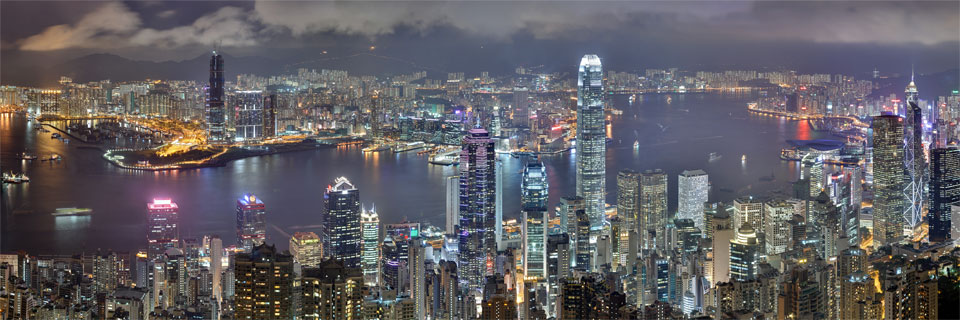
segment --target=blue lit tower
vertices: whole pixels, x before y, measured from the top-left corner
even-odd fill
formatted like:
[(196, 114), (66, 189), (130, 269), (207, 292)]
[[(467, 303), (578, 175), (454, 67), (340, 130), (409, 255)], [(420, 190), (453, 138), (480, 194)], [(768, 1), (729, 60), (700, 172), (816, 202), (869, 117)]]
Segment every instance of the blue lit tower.
[(521, 208), (523, 216), (523, 264), (526, 277), (546, 278), (546, 247), (547, 227), (549, 218), (548, 211), (548, 185), (545, 167), (538, 161), (526, 164), (521, 183)]
[(929, 209), (927, 219), (929, 226), (929, 242), (942, 242), (951, 240), (951, 206), (960, 204), (960, 149), (953, 148), (940, 148), (932, 149), (930, 153), (931, 159), (929, 189)]
[(578, 85), (576, 145), (576, 194), (586, 200), (586, 213), (590, 218), (592, 227), (597, 228), (603, 224), (604, 216), (605, 192), (605, 144), (606, 140), (604, 113), (603, 90), (603, 75), (601, 61), (597, 55), (585, 55), (580, 62), (578, 76)]
[(207, 88), (206, 107), (206, 116), (208, 141), (215, 143), (221, 143), (226, 140), (225, 133), (224, 83), (224, 61), (222, 56), (215, 51), (213, 51), (210, 63), (210, 70), (209, 87)]
[(237, 202), (236, 223), (238, 244), (243, 248), (245, 252), (249, 252), (255, 247), (263, 244), (266, 238), (265, 205), (261, 200), (254, 195), (250, 194), (246, 194), (239, 198)]
[(463, 141), (459, 167), (460, 197), (459, 271), (459, 279), (464, 284), (463, 288), (479, 292), (482, 288), (488, 254), (492, 257), (496, 254), (495, 227), (495, 205), (496, 157), (493, 141), (485, 129), (471, 129)]
[(334, 186), (328, 186), (324, 196), (323, 226), (325, 231), (323, 237), (329, 246), (323, 251), (330, 252), (331, 257), (343, 261), (345, 268), (361, 268), (362, 235), (361, 230), (361, 211), (359, 191), (346, 177), (336, 178)]

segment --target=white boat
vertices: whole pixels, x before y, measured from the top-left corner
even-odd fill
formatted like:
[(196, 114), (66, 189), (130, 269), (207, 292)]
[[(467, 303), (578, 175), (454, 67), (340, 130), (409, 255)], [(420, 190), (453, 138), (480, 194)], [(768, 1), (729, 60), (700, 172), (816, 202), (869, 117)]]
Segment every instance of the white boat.
[(635, 140), (635, 141), (633, 145), (634, 149), (639, 149), (640, 145), (638, 140)]
[(57, 208), (55, 212), (52, 213), (53, 216), (87, 216), (92, 214), (92, 209), (88, 208), (81, 208), (72, 207), (68, 208)]
[(17, 184), (23, 182), (22, 178), (18, 175), (11, 172), (9, 173), (3, 173), (2, 177), (2, 181), (5, 183), (10, 183)]
[(21, 159), (26, 160), (34, 160), (38, 158), (36, 155), (27, 153), (21, 153)]
[(52, 154), (49, 159), (50, 160), (52, 161), (57, 160), (61, 160), (62, 158), (63, 157), (57, 154)]

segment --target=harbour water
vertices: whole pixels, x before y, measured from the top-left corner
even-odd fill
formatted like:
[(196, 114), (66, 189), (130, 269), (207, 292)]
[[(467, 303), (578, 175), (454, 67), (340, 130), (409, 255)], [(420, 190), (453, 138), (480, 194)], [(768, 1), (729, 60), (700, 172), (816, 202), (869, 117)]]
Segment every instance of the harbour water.
[[(375, 203), (382, 222), (423, 221), (439, 226), (444, 226), (445, 197), (442, 177), (456, 173), (457, 167), (428, 165), (426, 155), (418, 156), (416, 152), (364, 154), (358, 147), (330, 148), (241, 159), (223, 167), (161, 172), (144, 172), (118, 168), (101, 159), (102, 151), (74, 142), (66, 144), (32, 128), (36, 125), (19, 115), (0, 114), (0, 171), (24, 172), (32, 178), (29, 183), (3, 185), (0, 215), (0, 251), (26, 250), (32, 254), (67, 254), (90, 252), (100, 248), (127, 251), (146, 246), (146, 203), (156, 197), (170, 197), (180, 205), (179, 225), (181, 237), (195, 237), (207, 234), (219, 234), (227, 245), (235, 240), (236, 200), (244, 193), (254, 193), (267, 204), (268, 241), (286, 249), (290, 234), (299, 231), (318, 231), (324, 189), (339, 176), (346, 176), (360, 189), (361, 201), (368, 207)], [(711, 94), (640, 95), (632, 105), (626, 96), (613, 97), (612, 104), (624, 114), (612, 119), (609, 131), (612, 138), (607, 154), (607, 199), (612, 205), (616, 198), (616, 172), (626, 168), (641, 170), (660, 168), (669, 174), (670, 210), (676, 207), (676, 176), (684, 170), (703, 169), (711, 176), (711, 201), (728, 201), (743, 195), (789, 194), (790, 183), (798, 173), (797, 163), (778, 159), (785, 140), (824, 138), (823, 133), (814, 132), (807, 123), (750, 114), (745, 109), (751, 95)], [(575, 154), (566, 153), (543, 158), (549, 178), (551, 206), (562, 196), (575, 193)], [(504, 220), (518, 217), (520, 175), (525, 159), (504, 155)], [(50, 213), (61, 207), (92, 208), (91, 216), (53, 217)], [(61, 161), (21, 161), (17, 156), (22, 151), (42, 156), (56, 153), (64, 156)], [(718, 161), (708, 161), (712, 151), (722, 156)], [(775, 179), (759, 179), (773, 175)]]

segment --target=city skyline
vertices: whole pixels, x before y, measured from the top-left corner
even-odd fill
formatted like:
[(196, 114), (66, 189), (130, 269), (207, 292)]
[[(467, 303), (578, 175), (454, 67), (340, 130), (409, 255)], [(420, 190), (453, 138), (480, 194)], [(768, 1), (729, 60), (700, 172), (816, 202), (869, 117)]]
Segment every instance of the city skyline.
[(461, 319), (549, 320), (588, 319), (960, 319), (954, 301), (960, 294), (960, 52), (948, 46), (960, 44), (960, 3), (944, 2), (555, 2), (100, 2), (49, 2), (42, 20), (34, 3), (3, 2), (0, 43), (5, 73), (0, 82), (0, 319), (343, 319), (366, 320)]

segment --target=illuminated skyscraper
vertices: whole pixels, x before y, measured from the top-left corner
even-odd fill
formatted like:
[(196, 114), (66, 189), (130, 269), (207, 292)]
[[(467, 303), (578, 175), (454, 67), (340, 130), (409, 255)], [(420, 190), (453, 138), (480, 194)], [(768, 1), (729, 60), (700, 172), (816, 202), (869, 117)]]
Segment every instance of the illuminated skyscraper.
[(266, 237), (266, 224), (265, 219), (266, 213), (264, 203), (254, 195), (250, 194), (246, 194), (237, 200), (236, 224), (238, 244), (246, 251), (250, 250), (254, 247), (263, 244)]
[(409, 265), (408, 263), (409, 275), (410, 296), (414, 301), (416, 319), (426, 319), (427, 297), (425, 280), (426, 276), (425, 269), (425, 251), (428, 248), (424, 246), (423, 239), (417, 235), (409, 239), (408, 245)]
[(445, 177), (446, 205), (446, 227), (445, 232), (448, 234), (455, 234), (455, 227), (459, 222), (459, 176), (453, 175)]
[(546, 243), (548, 220), (549, 220), (547, 208), (548, 194), (548, 186), (545, 168), (541, 162), (529, 162), (525, 168), (521, 185), (521, 210), (523, 214), (523, 228), (522, 232), (524, 276), (529, 277), (546, 278)]
[(809, 196), (811, 199), (817, 197), (824, 188), (824, 177), (822, 157), (812, 152), (804, 156), (801, 161), (802, 169), (802, 175), (801, 179), (806, 179), (809, 184)]
[(731, 279), (739, 281), (745, 281), (754, 279), (757, 269), (757, 258), (758, 248), (757, 235), (752, 226), (748, 223), (742, 226), (737, 230), (735, 238), (730, 241), (730, 260), (729, 264), (730, 272), (729, 274)]
[(174, 248), (178, 246), (179, 235), (177, 226), (178, 218), (178, 205), (169, 199), (153, 199), (153, 202), (147, 204), (148, 218), (148, 232), (147, 236), (149, 257), (151, 261), (163, 256), (164, 252), (169, 248)]
[(224, 87), (224, 58), (215, 51), (211, 55), (210, 65), (209, 84), (207, 89), (206, 106), (206, 110), (207, 138), (210, 143), (222, 143), (226, 139), (225, 132)]
[(587, 213), (590, 218), (592, 227), (596, 228), (603, 225), (605, 200), (605, 186), (606, 138), (603, 93), (603, 76), (600, 58), (596, 55), (585, 55), (582, 59), (579, 66), (578, 79), (576, 162), (576, 193), (585, 199)]
[(923, 122), (921, 108), (917, 106), (916, 89), (914, 85), (912, 99), (908, 86), (908, 100), (914, 100), (908, 102), (903, 134), (905, 139), (903, 157), (906, 174), (903, 193), (906, 199), (904, 217), (909, 228), (914, 228), (921, 223), (924, 194), (924, 189), (926, 185), (926, 172), (925, 149), (923, 145)]
[(704, 228), (703, 213), (705, 204), (708, 200), (709, 190), (708, 174), (702, 170), (688, 170), (682, 172), (678, 177), (678, 206), (677, 219), (689, 219), (693, 220), (696, 228), (703, 230)]
[(667, 175), (661, 170), (648, 170), (642, 173), (640, 177), (640, 212), (638, 220), (645, 220), (646, 230), (639, 230), (639, 235), (643, 240), (639, 243), (643, 244), (645, 249), (664, 249), (668, 248), (666, 241), (666, 225), (669, 218), (667, 208)]
[(905, 179), (904, 175), (903, 134), (903, 119), (895, 115), (882, 115), (873, 118), (873, 148), (874, 216), (873, 240), (880, 244), (884, 245), (897, 242), (902, 238), (904, 221), (903, 214), (906, 210), (906, 204), (903, 192)]
[(380, 258), (380, 242), (379, 238), (380, 228), (380, 224), (379, 217), (375, 210), (375, 206), (368, 210), (363, 210), (361, 217), (361, 223), (363, 242), (362, 266), (364, 281), (368, 286), (376, 286), (378, 282), (380, 266), (379, 264)]
[(294, 277), (293, 259), (289, 254), (277, 252), (275, 246), (259, 245), (248, 253), (237, 254), (235, 261), (236, 276), (234, 306), (236, 319), (280, 320), (293, 318), (293, 283)]
[(646, 230), (645, 221), (637, 220), (640, 215), (640, 173), (636, 171), (628, 169), (624, 169), (619, 172), (617, 178), (617, 215), (624, 220), (629, 229), (634, 230)]
[(277, 112), (280, 102), (277, 94), (270, 94), (263, 97), (263, 137), (268, 138), (274, 137), (278, 134), (277, 121)]
[(318, 267), (323, 260), (323, 250), (321, 241), (317, 234), (313, 232), (297, 232), (290, 238), (290, 251), (295, 261), (303, 267)]
[(931, 164), (929, 188), (929, 210), (927, 220), (929, 224), (929, 242), (942, 242), (952, 239), (951, 230), (952, 221), (951, 216), (951, 207), (960, 203), (960, 149), (955, 147), (932, 149), (930, 153), (931, 157)]
[(324, 195), (324, 208), (323, 217), (325, 232), (324, 239), (329, 239), (329, 247), (325, 246), (325, 252), (328, 248), (332, 258), (343, 260), (344, 266), (348, 268), (361, 268), (361, 249), (362, 245), (361, 222), (361, 214), (359, 190), (345, 177), (335, 179), (335, 184), (328, 187)]
[(223, 269), (222, 268), (223, 247), (222, 240), (219, 236), (213, 236), (210, 240), (209, 254), (210, 260), (210, 268), (212, 287), (212, 295), (218, 300), (222, 300), (222, 294), (221, 285)]
[(235, 127), (236, 131), (234, 140), (238, 141), (255, 140), (264, 138), (264, 110), (263, 106), (264, 102), (263, 96), (261, 91), (239, 91), (233, 96), (231, 105), (235, 113)]
[[(328, 319), (362, 319), (363, 285), (363, 277), (361, 271), (356, 268), (347, 268), (339, 261), (330, 259), (323, 261), (317, 268), (304, 268), (301, 283), (301, 313), (296, 319), (307, 319), (311, 320)], [(294, 319), (289, 317), (285, 319)]]
[(459, 260), (458, 269), (460, 273), (459, 280), (464, 284), (461, 289), (479, 292), (482, 288), (488, 255), (492, 258), (496, 253), (495, 229), (496, 213), (495, 203), (496, 171), (496, 157), (493, 141), (485, 129), (471, 129), (467, 136), (463, 138), (463, 142), (459, 167), (460, 191), (460, 221)]

